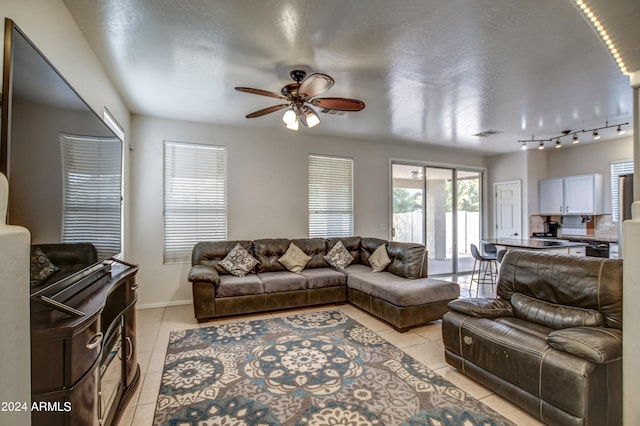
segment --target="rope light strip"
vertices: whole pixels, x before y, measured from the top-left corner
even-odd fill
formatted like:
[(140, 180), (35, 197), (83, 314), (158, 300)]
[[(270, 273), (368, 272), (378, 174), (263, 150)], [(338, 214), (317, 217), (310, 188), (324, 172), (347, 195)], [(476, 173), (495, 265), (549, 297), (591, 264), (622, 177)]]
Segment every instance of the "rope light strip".
[(601, 38), (606, 45), (622, 73), (626, 75), (630, 74), (628, 71), (620, 54), (604, 27), (598, 18), (585, 2), (582, 0), (574, 0), (574, 1), (584, 15), (598, 32)]

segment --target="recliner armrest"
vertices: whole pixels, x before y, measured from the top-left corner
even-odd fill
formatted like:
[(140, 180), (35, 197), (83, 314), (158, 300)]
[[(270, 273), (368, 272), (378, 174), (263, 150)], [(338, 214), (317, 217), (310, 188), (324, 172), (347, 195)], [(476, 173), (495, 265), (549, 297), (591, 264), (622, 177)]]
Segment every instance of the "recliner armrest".
[(602, 364), (622, 359), (622, 331), (614, 328), (598, 327), (574, 327), (554, 331), (549, 333), (548, 340), (549, 345), (554, 348), (577, 356), (595, 363)]
[(213, 283), (211, 284), (218, 285), (220, 282), (220, 278), (218, 273), (213, 266), (204, 265), (196, 264), (198, 265), (193, 265), (188, 275), (188, 281), (192, 282), (201, 281), (205, 281)]
[(447, 305), (450, 309), (473, 317), (488, 318), (513, 317), (514, 315), (512, 306), (510, 302), (504, 299), (480, 298), (469, 298), (467, 299), (457, 299), (452, 301)]

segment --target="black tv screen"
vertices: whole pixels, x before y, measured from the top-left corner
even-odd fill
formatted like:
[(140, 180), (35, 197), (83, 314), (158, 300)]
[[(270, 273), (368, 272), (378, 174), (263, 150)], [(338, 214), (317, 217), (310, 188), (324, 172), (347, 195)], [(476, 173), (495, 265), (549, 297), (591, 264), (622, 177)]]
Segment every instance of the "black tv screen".
[(7, 19), (5, 27), (5, 50), (3, 82), (0, 165), (9, 182), (9, 193), (7, 223), (26, 227), (31, 233), (32, 255), (35, 248), (42, 246), (45, 252), (52, 247), (95, 247), (96, 255), (87, 255), (88, 261), (68, 267), (53, 263), (57, 270), (42, 280), (31, 280), (31, 294), (58, 280), (68, 280), (70, 276), (121, 253), (122, 169), (122, 141), (87, 104), (25, 35), (11, 20)]

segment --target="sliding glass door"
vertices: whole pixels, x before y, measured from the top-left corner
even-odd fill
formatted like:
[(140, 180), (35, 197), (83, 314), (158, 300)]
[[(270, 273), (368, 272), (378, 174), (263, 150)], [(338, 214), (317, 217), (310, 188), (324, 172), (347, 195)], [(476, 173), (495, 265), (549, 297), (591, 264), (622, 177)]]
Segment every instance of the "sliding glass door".
[(426, 245), (429, 255), (429, 274), (433, 275), (462, 273), (471, 271), (474, 262), (470, 252), (470, 244), (479, 244), (481, 225), (482, 197), (481, 199), (482, 172), (446, 167), (437, 167), (397, 163), (392, 163), (392, 240), (397, 241), (414, 242)]

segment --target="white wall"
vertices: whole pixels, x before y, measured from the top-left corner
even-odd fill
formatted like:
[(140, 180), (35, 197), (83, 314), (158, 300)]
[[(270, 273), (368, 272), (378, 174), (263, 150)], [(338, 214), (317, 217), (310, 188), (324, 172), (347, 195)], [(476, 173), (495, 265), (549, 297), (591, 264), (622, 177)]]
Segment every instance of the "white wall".
[(529, 194), (528, 183), (528, 156), (531, 151), (519, 151), (490, 157), (487, 160), (488, 173), (487, 184), (487, 189), (488, 193), (486, 199), (488, 224), (486, 236), (491, 238), (495, 236), (494, 188), (494, 184), (499, 182), (516, 181), (521, 181), (521, 196), (522, 202), (521, 213), (522, 235), (526, 236), (529, 232), (528, 219), (529, 214), (527, 208)]
[[(603, 174), (605, 212), (610, 212), (611, 208), (610, 195), (610, 162), (617, 160), (633, 159), (633, 142), (631, 136), (602, 142), (566, 147), (561, 149), (533, 150), (520, 151), (487, 158), (488, 174), (488, 188), (491, 192), (494, 183), (513, 180), (522, 180), (522, 186), (523, 216), (522, 214), (523, 235), (529, 235), (529, 216), (538, 212), (538, 181), (542, 179), (594, 173)], [(491, 232), (495, 229), (493, 205), (491, 200), (488, 204), (488, 236), (493, 236)]]
[(309, 153), (354, 157), (354, 186), (355, 234), (388, 239), (389, 217), (389, 158), (483, 167), (483, 157), (444, 150), (397, 143), (387, 143), (323, 136), (305, 128), (296, 133), (288, 130), (263, 130), (132, 116), (132, 140), (137, 148), (131, 152), (131, 189), (133, 196), (131, 202), (131, 250), (127, 260), (140, 264), (140, 305), (147, 306), (191, 302), (191, 290), (186, 278), (190, 264), (163, 265), (163, 219), (162, 214), (163, 174), (163, 140), (216, 144), (228, 146), (228, 239), (289, 238), (308, 236), (307, 195), (307, 161)]
[(617, 139), (569, 147), (557, 150), (549, 150), (547, 161), (548, 178), (552, 178), (595, 173), (603, 174), (604, 202), (605, 212), (611, 213), (610, 170), (610, 162), (618, 160), (630, 160), (634, 157), (632, 136)]

